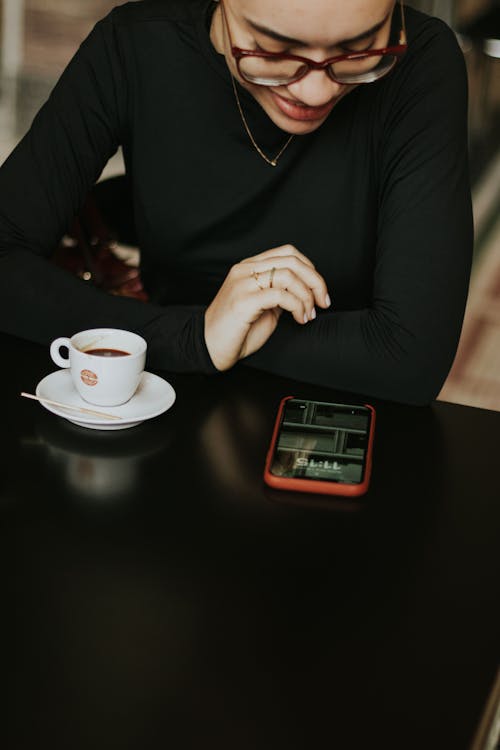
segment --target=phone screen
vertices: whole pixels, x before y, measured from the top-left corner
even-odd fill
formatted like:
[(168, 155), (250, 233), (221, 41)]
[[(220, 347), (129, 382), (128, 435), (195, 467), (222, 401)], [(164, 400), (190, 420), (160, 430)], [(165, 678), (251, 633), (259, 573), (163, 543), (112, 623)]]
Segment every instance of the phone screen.
[(286, 401), (271, 463), (270, 470), (273, 475), (285, 478), (325, 481), (348, 484), (361, 484), (365, 475), (366, 459), (372, 415), (370, 409), (362, 406), (337, 404), (293, 398)]

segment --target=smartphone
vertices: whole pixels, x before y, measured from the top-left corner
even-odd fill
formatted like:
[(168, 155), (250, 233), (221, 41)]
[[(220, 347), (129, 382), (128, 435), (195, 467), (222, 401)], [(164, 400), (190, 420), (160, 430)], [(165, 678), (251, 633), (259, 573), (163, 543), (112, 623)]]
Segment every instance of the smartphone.
[(367, 491), (370, 479), (375, 422), (375, 409), (369, 404), (359, 405), (343, 404), (309, 400), (288, 396), (281, 400), (265, 467), (264, 480), (269, 486), (278, 489), (347, 496), (359, 496)]

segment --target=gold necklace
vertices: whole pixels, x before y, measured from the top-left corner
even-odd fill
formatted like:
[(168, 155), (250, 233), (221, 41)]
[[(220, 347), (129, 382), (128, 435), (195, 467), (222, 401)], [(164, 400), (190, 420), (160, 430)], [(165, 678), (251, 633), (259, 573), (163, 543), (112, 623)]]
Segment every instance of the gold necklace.
[(252, 134), (245, 118), (238, 94), (236, 84), (233, 76), (231, 74), (231, 80), (240, 116), (248, 136), (255, 149), (266, 163), (275, 168), (279, 159), (294, 137), (294, 134), (290, 135), (285, 144), (274, 158), (270, 159), (261, 149), (256, 142)]

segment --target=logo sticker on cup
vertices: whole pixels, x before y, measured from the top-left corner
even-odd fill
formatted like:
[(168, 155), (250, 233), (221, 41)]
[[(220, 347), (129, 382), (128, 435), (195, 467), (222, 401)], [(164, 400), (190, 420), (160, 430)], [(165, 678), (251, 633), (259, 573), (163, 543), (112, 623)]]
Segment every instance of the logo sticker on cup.
[(95, 386), (98, 382), (98, 378), (97, 374), (87, 369), (85, 369), (80, 372), (81, 379), (83, 383), (89, 386)]

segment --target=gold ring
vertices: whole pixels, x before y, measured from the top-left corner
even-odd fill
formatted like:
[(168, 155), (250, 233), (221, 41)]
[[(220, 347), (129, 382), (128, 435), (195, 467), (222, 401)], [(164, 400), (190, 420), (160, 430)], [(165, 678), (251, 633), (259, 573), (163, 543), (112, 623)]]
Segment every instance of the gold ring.
[(271, 271), (270, 269), (269, 284), (269, 288), (272, 288), (273, 286), (273, 282), (274, 276), (276, 269), (275, 267), (272, 267)]
[(263, 290), (264, 288), (259, 282), (259, 274), (254, 270), (252, 273), (252, 275), (256, 282), (260, 290)]

